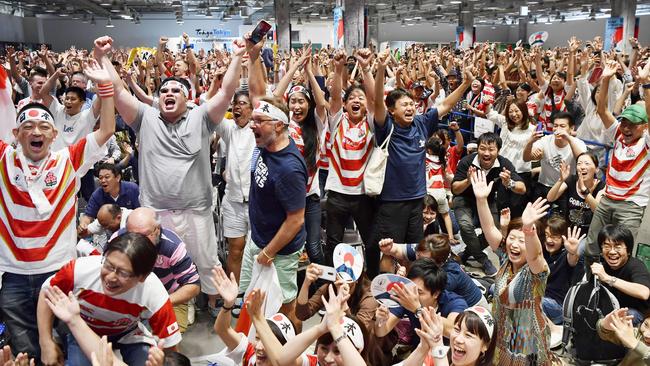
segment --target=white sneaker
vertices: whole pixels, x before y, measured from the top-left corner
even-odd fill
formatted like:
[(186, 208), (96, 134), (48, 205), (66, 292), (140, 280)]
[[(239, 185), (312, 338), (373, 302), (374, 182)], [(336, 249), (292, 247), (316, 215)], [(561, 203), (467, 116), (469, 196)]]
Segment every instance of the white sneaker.
[(194, 299), (193, 300), (192, 298), (188, 304), (188, 325), (190, 325), (194, 324), (196, 311), (194, 303)]

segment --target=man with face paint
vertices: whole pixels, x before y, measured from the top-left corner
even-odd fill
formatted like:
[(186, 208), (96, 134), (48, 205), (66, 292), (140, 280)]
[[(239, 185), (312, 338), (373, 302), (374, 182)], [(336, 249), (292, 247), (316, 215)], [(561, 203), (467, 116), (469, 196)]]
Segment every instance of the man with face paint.
[(0, 270), (3, 274), (0, 292), (0, 304), (7, 327), (12, 336), (11, 346), (38, 359), (43, 354), (48, 354), (49, 359), (56, 359), (53, 339), (42, 339), (39, 346), (39, 331), (36, 326), (36, 304), (42, 283), (63, 265), (76, 256), (75, 246), (77, 234), (75, 227), (76, 200), (75, 195), (80, 189), (79, 179), (106, 153), (104, 145), (115, 131), (115, 122), (113, 100), (113, 88), (108, 73), (93, 62), (86, 68), (86, 72), (104, 91), (99, 95), (103, 100), (101, 113), (100, 128), (82, 138), (78, 142), (60, 150), (53, 150), (52, 145), (59, 132), (55, 126), (53, 116), (44, 105), (37, 103), (28, 104), (18, 113), (17, 126), (13, 131), (18, 146), (15, 148), (0, 140), (0, 182), (1, 208), (4, 213), (0, 219)]
[(117, 110), (123, 119), (136, 133), (139, 139), (139, 158), (140, 200), (142, 205), (157, 210), (162, 225), (178, 233), (186, 244), (189, 253), (194, 260), (200, 275), (202, 291), (208, 295), (210, 308), (216, 307), (217, 291), (210, 280), (211, 270), (215, 265), (219, 265), (215, 229), (212, 214), (212, 193), (210, 159), (210, 138), (216, 127), (222, 120), (238, 85), (242, 59), (246, 46), (243, 40), (235, 40), (233, 44), (232, 60), (224, 77), (222, 88), (204, 104), (189, 111), (187, 105), (189, 89), (176, 77), (166, 78), (160, 86), (158, 109), (139, 101), (124, 88), (119, 75), (106, 55), (112, 48), (113, 41), (108, 35), (95, 40), (94, 56), (110, 71), (115, 85), (115, 102)]

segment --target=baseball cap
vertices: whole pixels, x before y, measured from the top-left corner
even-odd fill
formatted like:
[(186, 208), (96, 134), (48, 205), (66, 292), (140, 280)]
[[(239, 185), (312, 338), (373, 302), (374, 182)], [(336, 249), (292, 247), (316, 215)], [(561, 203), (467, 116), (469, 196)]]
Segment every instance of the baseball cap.
[(625, 109), (617, 118), (620, 121), (624, 119), (628, 121), (633, 124), (641, 124), (648, 123), (648, 117), (646, 111), (644, 107), (638, 104), (634, 104)]

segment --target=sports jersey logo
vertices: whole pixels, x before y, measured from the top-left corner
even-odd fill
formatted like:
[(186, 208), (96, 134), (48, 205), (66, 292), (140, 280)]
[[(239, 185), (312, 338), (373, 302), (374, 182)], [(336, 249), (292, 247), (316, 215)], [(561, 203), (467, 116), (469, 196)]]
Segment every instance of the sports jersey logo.
[(254, 174), (255, 181), (259, 188), (264, 188), (266, 182), (268, 177), (268, 168), (263, 161), (263, 157), (261, 155), (258, 159)]
[(44, 180), (46, 186), (49, 187), (55, 186), (57, 183), (57, 179), (55, 175), (51, 170), (50, 172), (48, 172)]
[(357, 127), (353, 127), (348, 130), (345, 134), (343, 140), (343, 148), (353, 150), (351, 149), (356, 149), (364, 145), (366, 141), (366, 131), (362, 129)]
[(179, 327), (177, 322), (174, 322), (174, 323), (168, 326), (167, 327), (167, 331), (170, 335), (174, 333), (179, 330)]

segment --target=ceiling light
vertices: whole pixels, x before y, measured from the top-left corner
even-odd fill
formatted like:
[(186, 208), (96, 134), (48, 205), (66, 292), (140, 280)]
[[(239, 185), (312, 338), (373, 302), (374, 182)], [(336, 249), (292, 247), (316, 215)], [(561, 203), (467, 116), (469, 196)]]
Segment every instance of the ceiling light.
[(401, 22), (401, 27), (405, 27), (406, 25), (405, 21), (403, 19)]
[(248, 12), (246, 8), (241, 8), (240, 11), (240, 18), (245, 19), (249, 17)]
[(449, 2), (450, 4), (455, 5), (460, 4), (463, 2), (458, 0), (457, 0), (453, 0)]
[(418, 0), (415, 0), (414, 3), (412, 11), (413, 10), (420, 10), (420, 4)]
[(534, 24), (537, 24), (538, 21), (536, 16), (533, 21)]
[(68, 14), (64, 12), (60, 12), (58, 15), (62, 17), (67, 17), (68, 15)]
[(302, 21), (301, 17), (298, 17), (297, 25), (302, 25), (303, 24)]
[(208, 8), (206, 11), (205, 17), (206, 16), (207, 18), (211, 18), (213, 17), (212, 14), (211, 10)]
[(107, 0), (102, 0), (99, 4), (99, 5), (104, 6), (110, 6), (111, 4), (111, 2)]
[(182, 7), (182, 4), (180, 0), (173, 0), (171, 6), (174, 7)]
[(552, 24), (550, 16), (548, 16), (547, 18), (547, 22), (546, 20), (545, 24), (550, 25)]
[(232, 19), (231, 15), (226, 11), (223, 14), (223, 18), (224, 20), (228, 20)]
[(90, 24), (93, 25), (97, 24), (96, 23), (94, 15), (91, 17), (91, 19)]
[(562, 16), (561, 17), (561, 21), (559, 22), (563, 23), (566, 23), (566, 20), (564, 15)]
[(320, 19), (323, 19), (324, 20), (328, 18), (328, 15), (325, 8), (323, 8), (320, 15)]
[(436, 3), (437, 6), (441, 6), (444, 5), (443, 1), (441, 0), (437, 0)]
[(111, 17), (108, 17), (107, 23), (106, 26), (108, 28), (112, 28), (115, 26), (112, 23)]
[(262, 2), (258, 0), (254, 4), (251, 8), (254, 10), (260, 10), (264, 7), (263, 6)]

